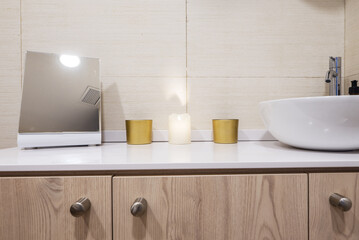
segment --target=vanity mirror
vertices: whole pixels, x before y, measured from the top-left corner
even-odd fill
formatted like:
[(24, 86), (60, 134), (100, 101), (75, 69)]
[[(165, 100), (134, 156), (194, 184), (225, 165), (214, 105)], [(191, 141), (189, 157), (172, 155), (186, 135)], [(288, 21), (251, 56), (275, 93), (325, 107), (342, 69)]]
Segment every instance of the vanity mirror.
[(18, 146), (22, 148), (79, 145), (92, 145), (101, 143), (101, 130), (100, 115), (101, 95), (99, 75), (99, 59), (93, 58), (47, 53), (32, 52), (28, 51), (26, 57), (20, 117), (18, 137)]

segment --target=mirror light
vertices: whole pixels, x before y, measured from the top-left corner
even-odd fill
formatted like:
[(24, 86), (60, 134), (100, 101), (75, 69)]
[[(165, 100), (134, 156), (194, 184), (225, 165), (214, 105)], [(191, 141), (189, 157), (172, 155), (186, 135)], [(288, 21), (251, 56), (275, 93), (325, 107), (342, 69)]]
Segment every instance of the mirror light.
[(78, 56), (68, 55), (61, 55), (60, 57), (60, 61), (64, 66), (72, 68), (77, 67), (80, 63), (80, 58)]

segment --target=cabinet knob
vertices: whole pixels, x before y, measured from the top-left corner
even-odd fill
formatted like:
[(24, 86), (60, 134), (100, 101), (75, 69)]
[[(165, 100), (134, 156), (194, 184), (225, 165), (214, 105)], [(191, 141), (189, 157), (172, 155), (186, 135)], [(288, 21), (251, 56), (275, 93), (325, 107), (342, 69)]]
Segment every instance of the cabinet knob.
[(349, 211), (351, 209), (352, 205), (352, 201), (348, 198), (341, 195), (337, 193), (334, 193), (329, 197), (329, 201), (331, 205), (340, 209), (343, 211)]
[(141, 216), (146, 212), (147, 206), (147, 202), (145, 198), (137, 198), (132, 205), (130, 209), (132, 215), (136, 217), (140, 217)]
[(89, 199), (85, 197), (83, 197), (81, 198), (71, 205), (70, 209), (71, 215), (75, 217), (79, 217), (83, 215), (90, 209), (91, 205), (91, 203)]

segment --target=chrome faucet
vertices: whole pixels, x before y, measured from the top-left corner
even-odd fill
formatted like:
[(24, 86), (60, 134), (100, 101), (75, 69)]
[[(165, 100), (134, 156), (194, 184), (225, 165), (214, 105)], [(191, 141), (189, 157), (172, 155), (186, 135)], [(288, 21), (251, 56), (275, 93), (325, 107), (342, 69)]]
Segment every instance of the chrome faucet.
[(329, 57), (329, 69), (326, 74), (325, 78), (325, 82), (328, 83), (329, 89), (329, 95), (332, 96), (340, 95), (341, 85), (341, 57)]

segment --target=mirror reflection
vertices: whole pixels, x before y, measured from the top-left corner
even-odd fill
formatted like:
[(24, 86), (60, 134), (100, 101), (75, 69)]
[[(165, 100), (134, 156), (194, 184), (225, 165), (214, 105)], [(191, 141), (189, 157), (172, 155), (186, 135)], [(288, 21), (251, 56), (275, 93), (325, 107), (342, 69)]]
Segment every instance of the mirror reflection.
[(19, 128), (19, 133), (68, 132), (100, 131), (100, 97), (99, 64), (99, 59), (93, 58), (47, 53), (31, 52), (27, 52), (26, 58)]

